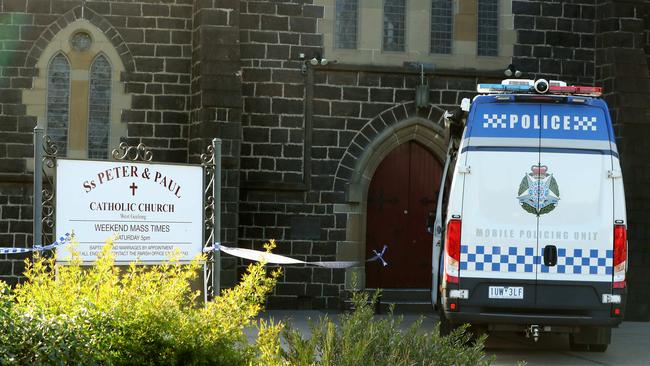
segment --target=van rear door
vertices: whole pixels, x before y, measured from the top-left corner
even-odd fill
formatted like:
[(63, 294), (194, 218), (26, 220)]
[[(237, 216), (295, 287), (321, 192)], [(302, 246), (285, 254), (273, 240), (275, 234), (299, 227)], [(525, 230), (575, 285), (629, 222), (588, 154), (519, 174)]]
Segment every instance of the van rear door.
[(497, 101), (494, 96), (480, 96), (475, 99), (468, 121), (467, 137), (461, 155), (466, 155), (466, 160), (457, 163), (467, 165), (463, 189), (461, 243), (460, 268), (460, 288), (469, 289), (468, 304), (486, 309), (507, 308), (531, 308), (535, 306), (537, 265), (536, 261), (537, 245), (537, 215), (523, 212), (517, 197), (522, 176), (539, 163), (539, 129), (534, 129), (532, 123), (540, 112), (540, 105), (536, 103), (517, 103)]
[(554, 309), (564, 309), (585, 315), (586, 312), (600, 311), (607, 315), (610, 306), (602, 304), (602, 294), (611, 293), (613, 262), (613, 228), (614, 222), (613, 181), (608, 174), (612, 169), (612, 156), (616, 153), (608, 113), (598, 105), (562, 104), (542, 104), (540, 116), (541, 133), (540, 154), (540, 166), (527, 184), (535, 187), (538, 200), (539, 228), (538, 253), (540, 260), (537, 277), (537, 304), (539, 308)]

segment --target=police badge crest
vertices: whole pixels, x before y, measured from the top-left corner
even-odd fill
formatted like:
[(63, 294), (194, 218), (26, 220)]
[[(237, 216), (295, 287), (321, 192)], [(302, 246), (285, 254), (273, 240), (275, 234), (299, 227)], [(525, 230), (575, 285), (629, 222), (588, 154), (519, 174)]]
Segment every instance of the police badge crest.
[(559, 188), (556, 180), (553, 175), (547, 173), (548, 167), (546, 166), (535, 165), (531, 167), (531, 173), (527, 173), (522, 180), (519, 187), (517, 199), (518, 199), (522, 208), (526, 211), (539, 216), (553, 211), (557, 206), (560, 197)]

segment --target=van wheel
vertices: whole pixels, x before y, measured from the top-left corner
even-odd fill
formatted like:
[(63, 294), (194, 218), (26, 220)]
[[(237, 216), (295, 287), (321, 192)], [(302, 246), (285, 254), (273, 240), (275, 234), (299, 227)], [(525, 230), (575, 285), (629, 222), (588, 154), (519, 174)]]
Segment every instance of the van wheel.
[(605, 352), (611, 340), (611, 328), (607, 327), (582, 327), (579, 332), (570, 334), (570, 338), (569, 338), (571, 349), (577, 351)]
[(445, 316), (443, 309), (442, 311), (442, 306), (439, 306), (438, 315), (439, 313), (439, 330), (440, 336), (448, 336), (456, 327), (453, 325), (451, 323)]
[(576, 352), (585, 352), (589, 350), (589, 344), (581, 343), (576, 343), (573, 334), (569, 334), (569, 342), (570, 350)]
[(608, 344), (590, 344), (589, 347), (589, 351), (592, 352), (598, 352), (603, 353), (601, 352), (606, 352), (607, 348), (608, 348)]
[(472, 324), (469, 329), (471, 333), (471, 336), (470, 345), (475, 345), (477, 340), (482, 336), (484, 335), (488, 335), (488, 326), (486, 325), (482, 325)]

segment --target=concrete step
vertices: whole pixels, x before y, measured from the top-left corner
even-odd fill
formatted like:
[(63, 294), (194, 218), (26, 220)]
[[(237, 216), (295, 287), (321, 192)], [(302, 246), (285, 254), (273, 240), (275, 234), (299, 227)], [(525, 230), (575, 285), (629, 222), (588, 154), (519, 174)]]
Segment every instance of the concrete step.
[[(382, 292), (381, 293), (381, 302), (429, 302), (431, 297), (430, 289), (426, 288), (407, 288), (403, 289), (387, 288), (378, 289)], [(365, 291), (372, 295), (377, 289), (373, 288), (367, 288)]]
[[(388, 289), (380, 289), (381, 295), (375, 309), (376, 313), (387, 313), (392, 305), (395, 313), (433, 313), (434, 311), (430, 301), (430, 289)], [(366, 288), (365, 292), (372, 296), (377, 289), (371, 288)], [(350, 299), (345, 300), (345, 306), (348, 310), (353, 306)]]
[(418, 313), (425, 314), (434, 313), (434, 310), (430, 302), (394, 302), (388, 303), (382, 302), (376, 307), (375, 312), (381, 314), (388, 313), (392, 305), (395, 314), (410, 313)]

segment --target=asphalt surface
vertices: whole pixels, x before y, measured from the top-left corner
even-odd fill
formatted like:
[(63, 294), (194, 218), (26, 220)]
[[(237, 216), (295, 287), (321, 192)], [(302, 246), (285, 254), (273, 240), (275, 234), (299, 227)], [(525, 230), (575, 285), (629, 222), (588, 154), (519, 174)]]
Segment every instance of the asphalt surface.
[[(502, 332), (490, 334), (486, 345), (486, 353), (497, 356), (493, 365), (516, 365), (523, 360), (527, 366), (540, 365), (563, 365), (567, 366), (598, 365), (630, 365), (639, 366), (646, 365), (650, 366), (650, 323), (636, 322), (624, 322), (620, 327), (613, 330), (612, 337), (612, 342), (605, 353), (586, 352), (574, 352), (569, 349), (568, 335), (543, 333), (537, 343), (519, 334)], [(267, 319), (271, 318), (276, 321), (281, 320), (289, 323), (305, 335), (309, 334), (309, 319), (316, 320), (326, 315), (333, 319), (337, 319), (337, 313), (329, 313), (307, 310), (278, 310), (264, 312), (261, 317)], [(431, 314), (424, 314), (423, 331), (431, 331), (438, 320), (438, 316)], [(404, 327), (419, 319), (420, 315), (416, 314), (404, 314)]]

